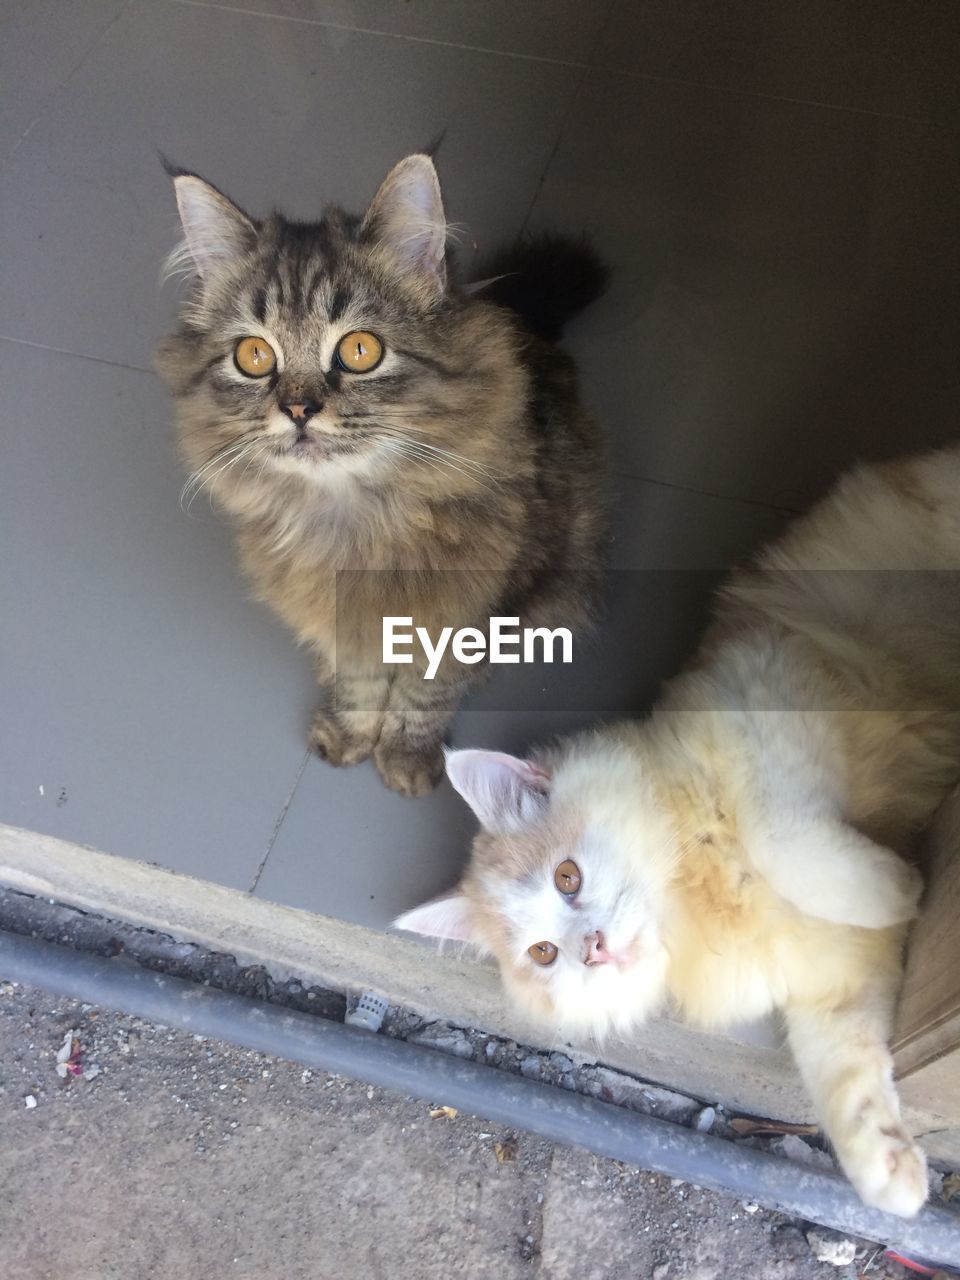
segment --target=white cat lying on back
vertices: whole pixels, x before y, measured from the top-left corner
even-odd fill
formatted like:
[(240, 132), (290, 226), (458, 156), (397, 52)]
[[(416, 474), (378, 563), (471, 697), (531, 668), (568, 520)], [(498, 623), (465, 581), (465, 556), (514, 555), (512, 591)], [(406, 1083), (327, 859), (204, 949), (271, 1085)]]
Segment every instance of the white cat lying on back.
[(483, 825), (458, 891), (408, 912), (395, 923), (406, 930), (467, 941), (496, 957), (510, 993), (527, 1009), (565, 1032), (627, 1031), (671, 999), (692, 1022), (716, 1025), (784, 1008), (793, 1053), (841, 1164), (865, 1202), (904, 1216), (916, 1213), (928, 1194), (924, 1157), (902, 1125), (888, 1046), (906, 924), (917, 913), (921, 876), (901, 858), (960, 773), (960, 455), (960, 446), (909, 461), (858, 470), (760, 557), (757, 569), (734, 577), (722, 593), (714, 623), (693, 665), (670, 685), (649, 719), (577, 736), (527, 761), (488, 751), (457, 751), (448, 757), (448, 774)]

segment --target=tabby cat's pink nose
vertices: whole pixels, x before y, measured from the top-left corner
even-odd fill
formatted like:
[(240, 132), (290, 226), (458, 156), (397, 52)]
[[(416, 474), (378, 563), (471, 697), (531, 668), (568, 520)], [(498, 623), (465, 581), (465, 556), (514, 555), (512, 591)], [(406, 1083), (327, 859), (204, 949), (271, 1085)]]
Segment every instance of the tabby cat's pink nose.
[(282, 412), (296, 422), (305, 422), (322, 408), (322, 404), (312, 401), (283, 401), (279, 406)]
[(584, 957), (584, 964), (589, 965), (603, 964), (612, 959), (610, 952), (606, 950), (604, 934), (598, 930), (593, 933), (585, 936), (586, 953)]

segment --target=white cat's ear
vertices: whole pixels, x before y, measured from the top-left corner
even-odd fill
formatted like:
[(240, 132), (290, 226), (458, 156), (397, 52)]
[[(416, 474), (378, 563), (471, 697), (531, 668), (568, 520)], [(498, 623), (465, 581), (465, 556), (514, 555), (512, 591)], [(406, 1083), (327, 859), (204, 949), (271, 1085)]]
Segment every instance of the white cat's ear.
[(393, 168), (378, 190), (364, 218), (363, 229), (373, 234), (379, 244), (385, 247), (403, 268), (421, 277), (439, 294), (446, 284), (445, 249), (447, 227), (437, 173), (430, 157), (424, 154), (407, 156)]
[(499, 752), (470, 749), (446, 752), (446, 766), (447, 774), (454, 788), (466, 800), (485, 829), (495, 833), (515, 831), (542, 815), (550, 785), (550, 777), (542, 768), (528, 761)]
[(405, 913), (392, 922), (392, 927), (419, 934), (442, 939), (457, 940), (472, 943), (477, 941), (469, 902), (463, 894), (455, 892), (428, 902)]
[(252, 220), (214, 187), (193, 174), (176, 174), (173, 179), (177, 203), (184, 234), (184, 245), (171, 256), (180, 260), (172, 266), (175, 270), (189, 262), (201, 277), (208, 275), (220, 264), (236, 258), (251, 248), (256, 236), (256, 228)]

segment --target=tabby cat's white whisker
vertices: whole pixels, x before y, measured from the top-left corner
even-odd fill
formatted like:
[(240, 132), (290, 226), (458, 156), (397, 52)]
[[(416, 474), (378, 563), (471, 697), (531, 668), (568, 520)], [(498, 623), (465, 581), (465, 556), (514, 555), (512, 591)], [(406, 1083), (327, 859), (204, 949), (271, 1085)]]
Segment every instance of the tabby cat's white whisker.
[(461, 469), (464, 474), (472, 473), (478, 478), (489, 480), (496, 484), (498, 483), (498, 474), (467, 456), (435, 446), (421, 440), (411, 440), (401, 431), (380, 427), (381, 440), (387, 435), (403, 444), (411, 450), (415, 449), (435, 456), (438, 461), (444, 461), (456, 469)]
[[(227, 470), (258, 449), (262, 442), (258, 439), (244, 442), (232, 450), (224, 450), (220, 454), (198, 473), (197, 480), (186, 506), (185, 510), (189, 511), (191, 505), (202, 489), (210, 487), (215, 480)], [(216, 471), (210, 472), (210, 467), (216, 462), (222, 462)], [(227, 453), (233, 456), (226, 456), (226, 462), (222, 460)]]
[[(445, 449), (430, 442), (421, 440), (410, 441), (430, 451), (436, 452), (464, 464), (475, 468), (489, 478), (495, 480), (503, 477), (503, 473), (496, 472), (485, 465), (459, 452)], [(377, 418), (377, 428), (382, 431), (388, 431), (402, 437), (413, 430), (421, 434), (426, 430), (405, 424), (401, 429), (390, 424), (387, 414)]]
[(216, 451), (204, 464), (193, 472), (189, 477), (183, 488), (181, 497), (186, 493), (191, 486), (220, 461), (232, 453), (240, 450), (251, 441), (249, 435), (245, 435), (240, 440), (229, 442)]
[[(436, 469), (444, 468), (462, 475), (487, 491), (493, 493), (493, 488), (485, 482), (481, 475), (475, 471), (457, 465), (453, 462), (446, 458), (420, 450), (418, 442), (406, 441), (395, 439), (392, 442), (397, 452), (410, 459), (417, 460), (431, 465)], [(382, 444), (387, 443), (387, 437), (383, 436), (379, 439)]]

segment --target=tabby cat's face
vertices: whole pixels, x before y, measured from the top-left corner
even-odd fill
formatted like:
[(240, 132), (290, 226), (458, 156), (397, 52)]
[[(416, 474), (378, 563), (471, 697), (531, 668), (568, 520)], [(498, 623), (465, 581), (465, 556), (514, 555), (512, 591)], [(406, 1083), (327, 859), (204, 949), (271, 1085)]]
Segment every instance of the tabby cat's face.
[(671, 829), (653, 803), (643, 806), (642, 783), (617, 760), (560, 763), (551, 777), (531, 763), (493, 752), (459, 751), (448, 756), (448, 775), (471, 805), (484, 828), (474, 845), (470, 866), (457, 893), (409, 912), (395, 923), (401, 928), (434, 936), (460, 938), (495, 956), (512, 998), (540, 1020), (568, 1033), (587, 1032), (598, 1036), (635, 1025), (662, 1000), (667, 960), (662, 934), (664, 899), (672, 865)]
[(184, 308), (182, 327), (160, 347), (159, 365), (177, 397), (182, 445), (196, 477), (215, 491), (270, 482), (270, 476), (294, 475), (322, 482), (345, 471), (374, 476), (398, 461), (439, 464), (458, 442), (450, 439), (451, 423), (476, 406), (483, 362), (464, 340), (460, 322), (464, 307), (446, 292), (444, 257), (445, 222), (436, 175), (428, 157), (412, 155), (392, 170), (363, 218), (329, 208), (318, 224), (294, 224), (277, 215), (256, 223), (201, 179), (185, 173), (174, 178), (186, 240), (173, 258), (198, 276), (193, 295)]

